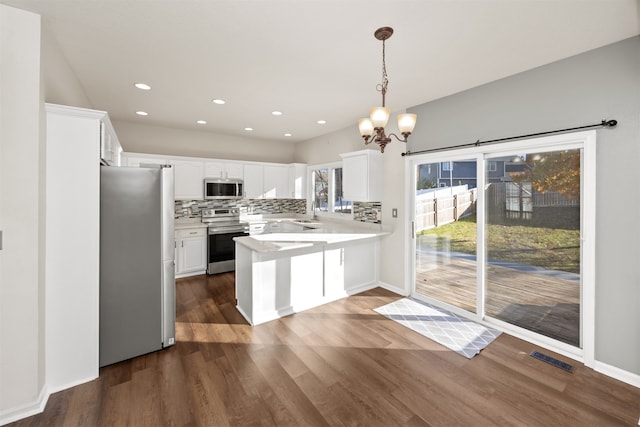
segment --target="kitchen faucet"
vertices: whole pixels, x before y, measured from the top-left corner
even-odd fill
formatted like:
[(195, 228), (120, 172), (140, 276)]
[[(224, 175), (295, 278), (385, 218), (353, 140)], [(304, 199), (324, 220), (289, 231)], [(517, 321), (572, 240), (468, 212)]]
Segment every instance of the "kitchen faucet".
[(311, 209), (313, 213), (312, 219), (315, 220), (317, 219), (316, 211), (316, 207), (315, 200), (312, 200), (311, 205)]

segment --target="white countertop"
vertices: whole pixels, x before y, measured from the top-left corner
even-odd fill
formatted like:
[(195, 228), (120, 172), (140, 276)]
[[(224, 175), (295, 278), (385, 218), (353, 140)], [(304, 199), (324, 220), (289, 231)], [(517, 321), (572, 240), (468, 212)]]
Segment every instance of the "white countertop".
[[(295, 215), (281, 216), (261, 215), (260, 218), (253, 218), (254, 221), (290, 221), (296, 224), (311, 228), (303, 232), (285, 233), (272, 233), (233, 238), (237, 242), (256, 252), (274, 252), (337, 244), (368, 239), (374, 239), (389, 234), (378, 224), (362, 223), (354, 221), (320, 219), (316, 222), (305, 222), (312, 218), (305, 215)], [(251, 221), (247, 216), (242, 220)]]
[(206, 228), (207, 224), (202, 223), (200, 218), (198, 217), (196, 218), (187, 218), (175, 220), (174, 225), (174, 230), (179, 230), (193, 228)]

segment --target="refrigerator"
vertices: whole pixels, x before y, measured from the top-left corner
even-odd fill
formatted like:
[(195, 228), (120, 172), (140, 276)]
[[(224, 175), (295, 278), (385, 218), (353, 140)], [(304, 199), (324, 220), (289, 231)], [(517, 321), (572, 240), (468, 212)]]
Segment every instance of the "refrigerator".
[(174, 194), (173, 169), (169, 166), (151, 166), (147, 167), (121, 167), (101, 166), (100, 185), (100, 236), (99, 367), (104, 366), (162, 349), (175, 344)]

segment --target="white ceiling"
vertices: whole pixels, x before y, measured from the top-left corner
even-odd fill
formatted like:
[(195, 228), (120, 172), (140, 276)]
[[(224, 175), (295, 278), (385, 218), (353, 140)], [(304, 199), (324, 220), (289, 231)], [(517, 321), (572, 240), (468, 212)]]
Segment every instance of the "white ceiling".
[[(4, 4), (40, 13), (85, 90), (93, 108), (108, 111), (113, 120), (117, 120), (297, 142), (349, 126), (368, 113), (369, 108), (381, 103), (376, 87), (381, 79), (381, 44), (372, 34), (379, 26), (392, 26), (396, 32), (386, 43), (387, 69), (390, 81), (386, 105), (397, 111), (639, 34), (640, 34), (640, 0), (384, 0), (0, 0)], [(138, 81), (152, 85), (152, 91), (140, 91), (132, 85)], [(212, 98), (226, 99), (226, 106), (213, 105)], [(137, 109), (149, 112), (147, 118), (135, 115)], [(283, 111), (282, 117), (271, 116), (273, 110)], [(207, 120), (207, 125), (196, 125), (198, 119)], [(324, 125), (315, 124), (320, 118), (328, 122)], [(286, 131), (294, 135), (288, 138), (282, 136)], [(255, 129), (248, 135), (244, 127)]]

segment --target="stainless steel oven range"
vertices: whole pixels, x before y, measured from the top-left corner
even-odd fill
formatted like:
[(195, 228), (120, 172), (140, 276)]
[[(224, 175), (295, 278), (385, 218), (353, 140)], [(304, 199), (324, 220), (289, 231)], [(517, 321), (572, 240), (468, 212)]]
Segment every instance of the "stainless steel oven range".
[(249, 223), (239, 221), (239, 208), (214, 208), (202, 211), (202, 222), (208, 224), (208, 257), (207, 274), (213, 274), (231, 271), (235, 271), (235, 246), (234, 237), (249, 236)]

